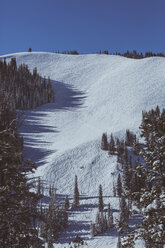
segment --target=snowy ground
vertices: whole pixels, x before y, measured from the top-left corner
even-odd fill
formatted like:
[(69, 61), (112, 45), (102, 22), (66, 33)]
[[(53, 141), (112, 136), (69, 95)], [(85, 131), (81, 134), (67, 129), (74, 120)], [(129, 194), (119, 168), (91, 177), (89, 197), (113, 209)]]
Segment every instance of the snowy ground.
[(48, 53), (22, 53), (6, 56), (8, 60), (15, 56), (18, 64), (24, 63), (28, 65), (31, 70), (36, 66), (40, 75), (50, 77), (55, 89), (56, 102), (51, 104), (47, 104), (32, 111), (25, 112), (25, 119), (21, 131), (24, 137), (25, 143), (25, 154), (39, 165), (35, 176), (40, 175), (46, 182), (54, 185), (57, 189), (57, 193), (62, 200), (67, 193), (71, 199), (73, 192), (75, 173), (78, 177), (78, 184), (80, 193), (82, 198), (80, 208), (76, 213), (70, 213), (70, 226), (66, 232), (54, 247), (63, 248), (65, 243), (74, 238), (77, 233), (87, 239), (88, 247), (101, 248), (116, 247), (117, 237), (116, 230), (111, 230), (103, 235), (90, 239), (89, 228), (91, 221), (95, 218), (95, 214), (97, 210), (98, 197), (98, 188), (101, 183), (103, 187), (104, 201), (106, 204), (111, 203), (115, 214), (118, 210), (118, 199), (112, 196), (112, 189), (113, 179), (116, 178), (116, 160), (115, 156), (109, 158), (108, 154), (100, 149), (100, 144), (102, 133), (106, 131), (109, 135), (112, 131), (116, 136), (123, 137), (125, 130), (129, 128), (133, 131), (137, 132), (141, 121), (141, 116), (142, 110), (148, 110), (157, 106), (164, 107), (165, 85), (165, 59), (156, 57), (138, 60), (124, 58), (119, 56), (101, 55), (64, 55)]

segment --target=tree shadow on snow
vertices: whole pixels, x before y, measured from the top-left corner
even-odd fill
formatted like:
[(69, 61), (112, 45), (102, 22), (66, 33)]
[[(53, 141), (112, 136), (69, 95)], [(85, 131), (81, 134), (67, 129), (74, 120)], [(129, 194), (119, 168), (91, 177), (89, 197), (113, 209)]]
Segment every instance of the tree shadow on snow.
[[(84, 92), (77, 90), (71, 86), (67, 84), (51, 80), (52, 85), (55, 91), (55, 102), (46, 104), (29, 111), (25, 111), (22, 118), (22, 124), (18, 131), (23, 135), (24, 139), (24, 148), (25, 158), (30, 159), (35, 162), (38, 166), (43, 165), (45, 160), (47, 156), (57, 151), (50, 151), (49, 148), (51, 145), (51, 139), (49, 143), (42, 141), (42, 136), (53, 133), (58, 133), (60, 127), (55, 126), (55, 122), (53, 126), (47, 125), (45, 122), (46, 118), (51, 112), (51, 117), (56, 118), (57, 111), (73, 111), (77, 109), (82, 107), (84, 103), (86, 97)], [(47, 145), (49, 147), (46, 149)]]
[(57, 242), (61, 244), (72, 242), (76, 237), (77, 235), (81, 237), (84, 240), (90, 239), (86, 237), (89, 233), (90, 227), (89, 222), (83, 221), (77, 221), (71, 220), (69, 223), (69, 224), (68, 228), (64, 231), (62, 235), (58, 240)]

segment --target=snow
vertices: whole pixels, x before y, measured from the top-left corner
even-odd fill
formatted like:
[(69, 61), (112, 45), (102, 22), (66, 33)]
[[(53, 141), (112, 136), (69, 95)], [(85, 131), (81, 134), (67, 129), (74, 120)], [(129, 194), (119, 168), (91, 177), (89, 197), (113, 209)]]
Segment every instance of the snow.
[(40, 176), (45, 180), (46, 184), (53, 184), (57, 189), (57, 194), (62, 200), (67, 193), (71, 199), (73, 195), (74, 180), (75, 174), (78, 176), (78, 185), (81, 196), (80, 204), (85, 207), (74, 213), (70, 213), (71, 224), (66, 232), (57, 243), (55, 247), (63, 248), (66, 244), (68, 240), (73, 240), (76, 234), (82, 236), (87, 240), (88, 246), (93, 248), (102, 247), (106, 248), (111, 247), (116, 247), (117, 239), (117, 234), (116, 230), (110, 230), (106, 234), (95, 237), (91, 239), (89, 233), (90, 222), (94, 220), (97, 209), (99, 184), (102, 184), (105, 204), (111, 203), (114, 212), (117, 218), (117, 211), (119, 207), (118, 198), (112, 197), (112, 192), (113, 180), (116, 180), (117, 175), (116, 166), (116, 156), (108, 156), (108, 153), (100, 149), (101, 137), (103, 132), (112, 133), (118, 137), (123, 137), (126, 129), (133, 131), (138, 133), (138, 128), (141, 122), (141, 116), (142, 110), (149, 110), (159, 105), (161, 109), (164, 107), (165, 85), (165, 59), (156, 57), (137, 60), (126, 58), (119, 56), (92, 54), (86, 55), (68, 55), (38, 52), (22, 53), (1, 56), (0, 58), (6, 57), (8, 62), (12, 57), (16, 57), (17, 64), (26, 63), (32, 71), (35, 66), (42, 77), (50, 77), (55, 90), (56, 102), (42, 106), (34, 110), (25, 112), (24, 121), (23, 125), (20, 130), (24, 137), (25, 143), (25, 154), (39, 165), (35, 175)]

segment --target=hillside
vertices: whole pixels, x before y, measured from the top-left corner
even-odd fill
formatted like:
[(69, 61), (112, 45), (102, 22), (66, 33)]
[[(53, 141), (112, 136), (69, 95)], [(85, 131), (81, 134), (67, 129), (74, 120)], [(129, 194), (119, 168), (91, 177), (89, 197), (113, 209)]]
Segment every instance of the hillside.
[[(32, 71), (35, 66), (42, 77), (50, 77), (55, 90), (55, 103), (46, 104), (32, 111), (26, 111), (23, 125), (20, 130), (24, 137), (25, 143), (25, 154), (40, 165), (37, 170), (36, 176), (40, 175), (45, 180), (47, 184), (53, 184), (57, 189), (57, 194), (61, 200), (67, 194), (72, 198), (75, 174), (77, 174), (80, 193), (82, 197), (81, 204), (85, 207), (75, 215), (71, 215), (72, 223), (69, 230), (55, 247), (63, 247), (66, 241), (71, 240), (76, 233), (81, 234), (88, 242), (88, 247), (115, 247), (117, 240), (117, 236), (115, 232), (108, 235), (97, 237), (93, 239), (89, 239), (89, 223), (94, 220), (97, 209), (98, 195), (98, 190), (100, 183), (103, 186), (104, 200), (106, 204), (111, 203), (117, 217), (118, 200), (112, 197), (113, 178), (115, 178), (116, 170), (116, 156), (109, 157), (107, 152), (100, 150), (101, 136), (103, 132), (111, 133), (122, 138), (127, 128), (138, 133), (138, 128), (140, 124), (142, 110), (148, 110), (157, 106), (164, 107), (165, 86), (165, 59), (156, 57), (138, 60), (130, 59), (118, 56), (102, 55), (68, 55), (45, 53), (22, 53), (3, 56), (9, 60), (15, 56), (17, 64), (26, 63)], [(73, 230), (77, 222), (77, 229)]]

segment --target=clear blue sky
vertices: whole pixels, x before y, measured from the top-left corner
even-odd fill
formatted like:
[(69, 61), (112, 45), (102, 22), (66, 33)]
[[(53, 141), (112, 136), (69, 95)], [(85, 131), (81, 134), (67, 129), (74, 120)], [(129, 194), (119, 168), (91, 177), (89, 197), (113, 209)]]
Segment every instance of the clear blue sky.
[(27, 51), (30, 46), (33, 51), (50, 51), (77, 50), (81, 53), (93, 53), (107, 49), (111, 52), (131, 50), (135, 49), (140, 52), (148, 51), (159, 52), (165, 52), (165, 0), (0, 0), (0, 54), (4, 54), (25, 51)]

